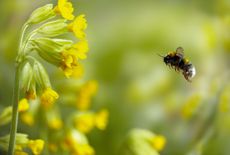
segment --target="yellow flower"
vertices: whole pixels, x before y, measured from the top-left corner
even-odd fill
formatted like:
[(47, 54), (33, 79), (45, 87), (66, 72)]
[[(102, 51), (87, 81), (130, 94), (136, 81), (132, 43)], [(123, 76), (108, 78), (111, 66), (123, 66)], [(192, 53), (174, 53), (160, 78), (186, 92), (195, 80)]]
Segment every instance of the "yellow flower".
[(82, 40), (77, 43), (73, 45), (73, 50), (77, 51), (76, 52), (77, 57), (80, 59), (86, 59), (87, 57), (87, 55), (86, 55), (89, 49), (88, 47), (88, 43), (87, 40)]
[(18, 110), (20, 112), (24, 112), (28, 110), (29, 108), (29, 104), (27, 99), (25, 98), (24, 98), (19, 101)]
[(108, 114), (109, 116), (108, 110), (104, 109), (102, 110), (96, 114), (95, 119), (95, 125), (98, 129), (103, 130), (106, 128), (108, 121)]
[(80, 64), (73, 69), (73, 73), (72, 73), (71, 77), (76, 78), (81, 78), (82, 77), (84, 73), (84, 69), (82, 65)]
[(30, 140), (28, 144), (28, 147), (32, 150), (33, 154), (37, 155), (41, 154), (42, 151), (44, 146), (44, 141), (40, 139), (36, 139), (38, 140)]
[(83, 133), (87, 133), (91, 131), (93, 129), (94, 125), (94, 115), (91, 113), (82, 113), (84, 114), (77, 115), (74, 120), (74, 124), (76, 129), (77, 129), (81, 132)]
[(60, 65), (61, 69), (63, 70), (66, 77), (70, 77), (73, 73), (75, 68), (78, 66), (78, 62), (76, 53), (74, 51), (68, 50), (68, 51), (66, 50), (62, 52), (62, 61)]
[(86, 85), (85, 89), (87, 90), (88, 94), (92, 95), (91, 96), (95, 95), (98, 89), (98, 85), (97, 81), (93, 80), (89, 81), (88, 82)]
[(151, 139), (152, 146), (158, 151), (161, 151), (164, 147), (166, 143), (166, 140), (164, 136), (160, 135), (155, 135), (157, 136), (153, 136), (155, 137)]
[(219, 101), (219, 110), (222, 112), (228, 112), (230, 108), (229, 101), (230, 101), (229, 92), (230, 94), (230, 89), (225, 88), (225, 90), (221, 93)]
[(68, 0), (58, 0), (58, 5), (54, 8), (56, 9), (54, 9), (56, 13), (60, 13), (62, 17), (68, 20), (73, 20), (74, 18), (74, 17), (73, 13), (74, 9), (71, 2), (68, 2)]
[(76, 130), (73, 130), (69, 133), (68, 133), (66, 137), (64, 143), (65, 141), (64, 147), (69, 150), (70, 150), (71, 154), (76, 155), (94, 155), (95, 153), (93, 148), (89, 145), (87, 141), (87, 137), (83, 134), (80, 132)]
[(190, 97), (186, 103), (184, 105), (182, 109), (182, 116), (186, 119), (187, 119), (191, 118), (198, 109), (199, 105), (200, 105), (201, 97), (199, 94), (194, 94), (194, 95)]
[(57, 98), (58, 100), (59, 95), (53, 90), (49, 87), (48, 88), (47, 87), (41, 96), (41, 103), (44, 107), (48, 108), (46, 107), (51, 107), (56, 100)]
[(49, 128), (57, 130), (62, 128), (63, 124), (62, 120), (58, 118), (54, 118), (48, 122), (48, 124)]
[(74, 32), (75, 36), (80, 39), (85, 39), (86, 35), (84, 31), (87, 27), (87, 22), (85, 18), (85, 15), (83, 14), (81, 15), (80, 15), (77, 17), (75, 19), (72, 23), (70, 23), (68, 27), (70, 29), (68, 30)]
[(93, 148), (88, 144), (87, 137), (83, 134), (80, 132), (76, 130), (73, 130), (69, 133), (68, 133), (65, 139), (64, 146), (67, 149), (65, 150), (70, 150), (71, 154), (74, 155), (94, 155), (95, 153)]
[(98, 89), (98, 85), (97, 81), (91, 80), (92, 81), (88, 81), (85, 85), (84, 84), (80, 90), (77, 102), (76, 103), (77, 108), (80, 110), (87, 110), (89, 108), (91, 99), (93, 95), (95, 95)]
[(88, 109), (89, 109), (90, 105), (90, 96), (86, 95), (85, 95), (82, 93), (80, 93), (78, 97), (77, 104), (76, 105), (79, 110), (84, 111)]
[(34, 117), (31, 113), (27, 112), (26, 113), (22, 113), (20, 116), (20, 117), (22, 121), (23, 122), (28, 125), (30, 126), (34, 125)]
[(94, 155), (95, 153), (94, 149), (89, 145), (87, 144), (78, 144), (74, 146), (73, 151), (75, 155)]

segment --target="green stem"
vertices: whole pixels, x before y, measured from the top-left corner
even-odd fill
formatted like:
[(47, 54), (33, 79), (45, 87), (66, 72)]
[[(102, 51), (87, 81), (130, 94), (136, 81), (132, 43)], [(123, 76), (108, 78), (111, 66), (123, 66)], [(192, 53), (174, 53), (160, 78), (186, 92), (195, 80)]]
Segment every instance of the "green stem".
[(12, 119), (11, 124), (10, 137), (8, 149), (8, 155), (13, 155), (14, 151), (15, 142), (17, 129), (18, 121), (18, 109), (19, 93), (19, 81), (20, 67), (18, 63), (16, 63), (15, 82), (14, 87), (13, 98), (13, 102)]

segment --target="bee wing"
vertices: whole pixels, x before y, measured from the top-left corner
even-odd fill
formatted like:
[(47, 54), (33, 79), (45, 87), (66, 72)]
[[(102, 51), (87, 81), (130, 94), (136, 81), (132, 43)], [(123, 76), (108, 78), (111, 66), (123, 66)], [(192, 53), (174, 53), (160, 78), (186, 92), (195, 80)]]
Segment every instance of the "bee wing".
[(178, 47), (176, 50), (176, 53), (181, 56), (183, 57), (184, 55), (184, 51), (183, 53), (184, 49), (182, 47)]

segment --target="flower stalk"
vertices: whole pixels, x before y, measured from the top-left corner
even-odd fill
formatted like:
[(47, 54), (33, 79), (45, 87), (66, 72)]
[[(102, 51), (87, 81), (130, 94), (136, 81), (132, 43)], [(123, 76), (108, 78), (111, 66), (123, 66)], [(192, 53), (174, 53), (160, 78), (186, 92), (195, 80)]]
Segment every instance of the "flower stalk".
[(16, 68), (14, 85), (13, 98), (13, 104), (12, 119), (11, 124), (10, 137), (8, 149), (8, 155), (13, 155), (14, 151), (15, 142), (18, 122), (18, 109), (19, 93), (19, 83), (20, 77), (19, 79), (20, 71), (20, 64), (18, 63), (16, 63)]

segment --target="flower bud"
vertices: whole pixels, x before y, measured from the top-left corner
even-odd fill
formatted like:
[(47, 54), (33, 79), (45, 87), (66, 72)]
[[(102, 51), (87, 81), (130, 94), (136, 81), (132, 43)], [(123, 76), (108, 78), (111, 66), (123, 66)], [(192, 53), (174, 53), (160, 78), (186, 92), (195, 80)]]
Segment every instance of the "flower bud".
[(48, 22), (44, 24), (40, 27), (38, 29), (38, 33), (42, 34), (43, 36), (50, 37), (54, 37), (62, 34), (66, 32), (67, 32), (67, 24), (65, 19), (59, 19), (54, 21)]
[(39, 55), (45, 60), (54, 65), (59, 66), (62, 59), (61, 54), (62, 51), (67, 48), (70, 48), (73, 43), (71, 40), (59, 39), (41, 38), (37, 38), (33, 40), (32, 39), (32, 43), (35, 47), (38, 52)]
[(52, 4), (48, 4), (46, 5), (41, 7), (32, 12), (32, 13), (28, 21), (29, 24), (36, 24), (44, 21), (55, 16), (55, 12), (53, 10), (53, 6)]
[[(161, 143), (161, 150), (163, 148), (165, 143), (165, 139), (164, 138), (164, 144), (162, 140), (159, 141), (159, 137), (161, 140), (162, 138), (157, 136), (153, 133), (147, 130), (141, 129), (133, 129), (128, 135), (125, 140), (121, 148), (120, 153), (120, 154), (125, 155), (141, 155), (145, 154), (152, 155), (159, 155), (159, 153), (158, 152), (160, 147), (156, 148), (154, 146), (160, 146)], [(157, 145), (156, 144), (156, 143), (160, 143)]]
[(34, 62), (33, 68), (34, 76), (35, 80), (40, 88), (43, 89), (48, 88), (46, 87), (51, 87), (50, 81), (46, 71), (42, 65), (38, 62), (36, 62), (38, 61)]
[(30, 88), (32, 84), (33, 86), (34, 81), (33, 83), (33, 70), (29, 62), (27, 62), (22, 66), (21, 71), (21, 76), (20, 74), (21, 82), (21, 87), (24, 91), (28, 91)]

